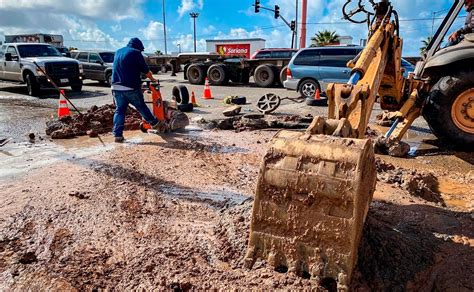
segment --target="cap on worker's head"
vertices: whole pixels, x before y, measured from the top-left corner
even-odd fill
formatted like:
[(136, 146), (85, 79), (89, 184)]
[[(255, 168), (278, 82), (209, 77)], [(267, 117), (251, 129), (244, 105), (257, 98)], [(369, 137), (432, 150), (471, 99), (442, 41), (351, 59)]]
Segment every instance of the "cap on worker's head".
[(142, 52), (145, 49), (143, 44), (141, 40), (137, 38), (131, 38), (128, 44), (128, 48), (129, 47), (133, 48)]

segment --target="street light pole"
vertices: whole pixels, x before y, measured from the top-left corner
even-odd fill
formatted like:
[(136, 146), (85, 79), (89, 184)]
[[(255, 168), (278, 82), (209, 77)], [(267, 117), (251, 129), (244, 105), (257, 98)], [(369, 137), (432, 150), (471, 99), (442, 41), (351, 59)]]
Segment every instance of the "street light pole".
[(296, 24), (294, 33), (295, 39), (295, 49), (299, 48), (298, 47), (298, 31), (299, 9), (299, 0), (296, 0), (296, 13), (295, 22)]
[(165, 51), (165, 55), (167, 55), (167, 38), (166, 25), (166, 21), (165, 4), (165, 0), (162, 1), (163, 7), (163, 18), (164, 34), (164, 41)]
[(199, 15), (199, 13), (193, 12), (189, 14), (193, 18), (194, 26), (194, 52), (197, 52), (196, 35), (196, 19)]

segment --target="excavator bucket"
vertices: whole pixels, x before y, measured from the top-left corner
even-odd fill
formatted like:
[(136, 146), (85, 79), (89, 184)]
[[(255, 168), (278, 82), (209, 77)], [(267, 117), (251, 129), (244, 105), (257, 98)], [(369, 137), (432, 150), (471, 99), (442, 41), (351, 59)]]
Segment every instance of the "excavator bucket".
[(376, 173), (374, 152), (371, 140), (350, 139), (288, 131), (281, 131), (274, 138), (261, 166), (253, 209), (249, 243), (246, 259), (246, 266), (250, 269), (258, 258), (266, 260), (275, 270), (283, 272), (289, 271), (306, 278), (310, 278), (324, 285), (337, 285), (339, 291), (347, 290), (353, 269), (356, 263), (358, 247), (364, 223), (376, 184)]

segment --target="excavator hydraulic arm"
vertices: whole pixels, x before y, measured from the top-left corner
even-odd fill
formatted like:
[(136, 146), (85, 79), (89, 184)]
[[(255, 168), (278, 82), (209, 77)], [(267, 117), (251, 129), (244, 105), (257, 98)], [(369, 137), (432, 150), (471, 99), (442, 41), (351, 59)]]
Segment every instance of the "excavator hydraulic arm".
[[(364, 138), (377, 96), (388, 96), (399, 105), (398, 117), (400, 121), (416, 118), (419, 113), (416, 109), (417, 92), (415, 87), (408, 101), (404, 95), (406, 86), (410, 86), (402, 76), (401, 65), (402, 40), (398, 36), (398, 17), (389, 0), (383, 0), (378, 3), (372, 2), (375, 13), (368, 14), (368, 19), (372, 16), (369, 42), (357, 59), (352, 61), (352, 76), (346, 84), (329, 84), (327, 91), (329, 106), (328, 117), (316, 117), (306, 132), (281, 131), (272, 140), (260, 170), (253, 210), (248, 251), (246, 257), (246, 265), (250, 269), (258, 258), (267, 260), (269, 265), (281, 272), (289, 271), (314, 280), (323, 285), (337, 285), (339, 291), (349, 290), (352, 273), (357, 259), (357, 251), (368, 209), (375, 189), (376, 179), (375, 158), (372, 141)], [(403, 127), (396, 132), (402, 134), (409, 123), (402, 123), (394, 127)], [(359, 2), (359, 12), (367, 12)], [(355, 14), (343, 12), (349, 19)], [(390, 20), (395, 15), (395, 21)]]

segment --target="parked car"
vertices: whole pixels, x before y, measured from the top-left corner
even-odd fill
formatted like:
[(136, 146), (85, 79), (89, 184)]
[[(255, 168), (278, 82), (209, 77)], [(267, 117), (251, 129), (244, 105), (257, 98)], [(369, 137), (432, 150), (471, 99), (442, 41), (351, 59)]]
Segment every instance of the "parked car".
[(82, 66), (78, 61), (65, 57), (54, 47), (48, 44), (34, 43), (5, 43), (0, 48), (0, 79), (9, 82), (26, 84), (28, 90), (28, 94), (32, 96), (39, 96), (41, 88), (52, 88), (53, 86), (45, 75), (44, 72), (52, 79), (57, 86), (70, 86), (73, 91), (81, 92), (82, 88), (83, 70)]
[[(309, 48), (299, 51), (293, 58), (288, 66), (287, 73), (287, 79), (284, 83), (284, 87), (290, 90), (297, 90), (303, 97), (310, 98), (314, 96), (317, 89), (321, 92), (325, 91), (327, 84), (333, 82), (344, 83), (349, 80), (351, 73), (351, 69), (347, 67), (347, 63), (358, 55), (362, 51), (363, 47), (355, 46), (349, 46), (345, 47), (337, 46), (332, 47), (325, 47)], [(414, 66), (408, 62), (402, 59), (402, 66), (405, 71), (405, 76), (414, 71)]]
[(62, 47), (57, 47), (58, 50), (63, 56), (71, 58), (71, 54), (68, 48)]
[(298, 50), (286, 48), (273, 48), (269, 49), (263, 49), (259, 50), (252, 55), (250, 59), (282, 59), (287, 58), (289, 59), (293, 57), (298, 51)]
[(86, 79), (96, 80), (102, 83), (106, 83), (109, 85), (111, 84), (112, 74), (112, 70), (115, 52), (111, 51), (87, 50), (89, 51), (76, 50), (71, 52), (72, 58), (76, 59), (81, 63), (84, 69), (85, 80)]

